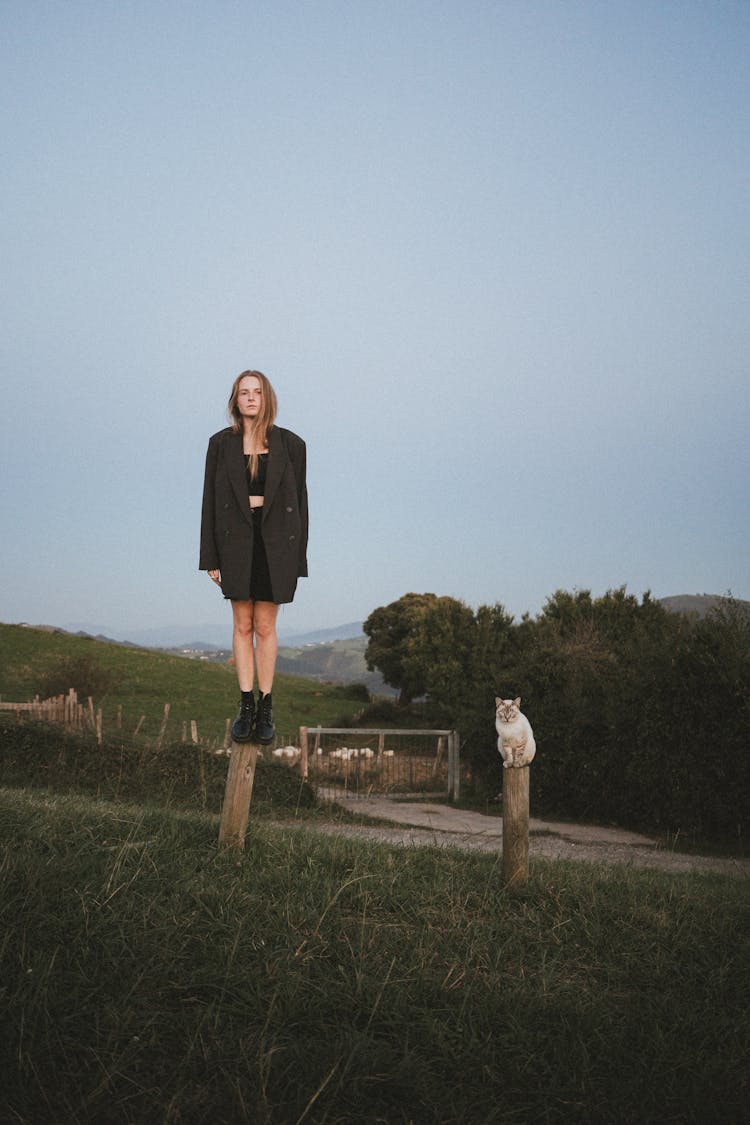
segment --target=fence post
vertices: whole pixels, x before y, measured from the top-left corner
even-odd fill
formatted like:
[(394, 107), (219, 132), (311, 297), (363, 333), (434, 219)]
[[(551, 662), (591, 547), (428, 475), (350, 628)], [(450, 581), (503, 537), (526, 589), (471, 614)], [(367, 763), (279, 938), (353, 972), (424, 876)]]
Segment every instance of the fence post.
[(459, 739), (458, 731), (451, 731), (448, 735), (448, 792), (449, 800), (454, 801), (458, 800), (460, 793)]
[(299, 763), (299, 769), (300, 775), (303, 779), (307, 779), (309, 774), (308, 751), (308, 728), (302, 725), (299, 729), (299, 738), (301, 753)]
[(170, 704), (168, 701), (164, 706), (164, 713), (157, 741), (157, 748), (161, 748), (166, 730), (170, 708)]
[(258, 750), (258, 744), (250, 742), (239, 743), (232, 741), (231, 754), (227, 777), (219, 831), (219, 846), (228, 849), (243, 850), (248, 821)]
[(438, 776), (439, 768), (445, 752), (445, 738), (442, 736), (438, 736), (435, 760), (433, 765), (432, 776), (434, 778)]
[(530, 766), (503, 768), (502, 817), (502, 871), (503, 881), (506, 886), (518, 886), (527, 882), (529, 873), (529, 810)]

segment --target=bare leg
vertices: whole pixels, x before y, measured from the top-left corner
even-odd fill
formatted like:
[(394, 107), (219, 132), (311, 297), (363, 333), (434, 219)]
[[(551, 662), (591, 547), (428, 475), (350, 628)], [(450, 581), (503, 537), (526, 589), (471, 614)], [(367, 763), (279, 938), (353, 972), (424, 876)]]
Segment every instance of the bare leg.
[(250, 601), (236, 601), (232, 600), (233, 620), (233, 652), (240, 691), (252, 691), (254, 679), (254, 663), (253, 640), (254, 603)]
[(278, 650), (278, 640), (276, 630), (276, 623), (278, 611), (278, 605), (272, 602), (258, 601), (254, 603), (253, 624), (255, 635), (255, 659), (257, 667), (258, 687), (264, 695), (271, 694)]

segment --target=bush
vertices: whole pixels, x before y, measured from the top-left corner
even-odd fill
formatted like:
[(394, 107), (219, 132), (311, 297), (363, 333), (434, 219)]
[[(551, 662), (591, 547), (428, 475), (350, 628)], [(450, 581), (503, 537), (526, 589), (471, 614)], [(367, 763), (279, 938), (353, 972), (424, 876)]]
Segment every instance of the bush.
[[(616, 823), (633, 828), (685, 836), (694, 840), (745, 842), (750, 808), (750, 620), (745, 604), (724, 598), (706, 620), (674, 613), (645, 594), (640, 602), (622, 587), (595, 599), (588, 591), (556, 591), (536, 619), (525, 617), (516, 625), (500, 605), (479, 607), (476, 613), (452, 599), (439, 599), (424, 611), (409, 641), (411, 654), (419, 664), (428, 695), (420, 725), (457, 728), (461, 735), (461, 754), (480, 790), (498, 790), (503, 773), (496, 747), (493, 698), (522, 696), (522, 708), (534, 727), (538, 751), (533, 767), (533, 806), (538, 813)], [(410, 725), (406, 711), (378, 699), (356, 718), (361, 725)]]
[(68, 656), (57, 659), (43, 674), (38, 689), (40, 696), (45, 699), (65, 694), (73, 687), (80, 699), (84, 700), (90, 697), (99, 700), (123, 682), (123, 674), (114, 669), (104, 667), (90, 656)]
[[(51, 724), (35, 723), (16, 725), (0, 724), (0, 783), (13, 786), (39, 786), (59, 791), (93, 793), (100, 798), (220, 812), (222, 806), (227, 772), (227, 760), (190, 743), (171, 742), (158, 749), (151, 745), (138, 746), (107, 739), (101, 747), (93, 734), (70, 732)], [(259, 759), (256, 770), (252, 803), (253, 810), (311, 808), (317, 803), (314, 790), (287, 766)]]
[[(586, 591), (571, 594), (557, 592), (538, 619), (521, 621), (499, 667), (499, 694), (522, 696), (522, 707), (532, 723), (538, 747), (532, 778), (535, 812), (609, 822), (701, 840), (745, 840), (749, 828), (750, 776), (747, 748), (750, 738), (750, 621), (730, 604), (704, 621), (670, 613), (646, 595), (642, 602), (618, 589), (596, 600)], [(477, 684), (477, 701), (456, 718), (475, 773), (501, 778), (491, 702)]]

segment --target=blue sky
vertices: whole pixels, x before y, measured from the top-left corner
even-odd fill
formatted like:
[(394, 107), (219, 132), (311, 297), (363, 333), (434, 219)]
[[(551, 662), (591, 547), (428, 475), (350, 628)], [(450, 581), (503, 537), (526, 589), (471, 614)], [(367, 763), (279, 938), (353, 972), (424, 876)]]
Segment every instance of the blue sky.
[(105, 624), (116, 630), (229, 619), (229, 608), (197, 565), (202, 474), (207, 438), (223, 425), (231, 380), (247, 366), (266, 371), (279, 393), (279, 421), (307, 440), (311, 513), (310, 575), (281, 617), (282, 629), (296, 632), (358, 619), (409, 590), (428, 591), (535, 614), (555, 589), (628, 587), (632, 592), (750, 594), (749, 464), (750, 7), (747, 3), (529, 2), (61, 3), (0, 2), (3, 165), (1, 182), (2, 552), (1, 621)]

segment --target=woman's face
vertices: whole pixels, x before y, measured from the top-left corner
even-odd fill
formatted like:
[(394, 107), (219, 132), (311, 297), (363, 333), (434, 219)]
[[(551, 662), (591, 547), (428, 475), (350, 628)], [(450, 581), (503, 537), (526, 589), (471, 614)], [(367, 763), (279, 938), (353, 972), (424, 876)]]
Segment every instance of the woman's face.
[(241, 417), (256, 418), (260, 410), (262, 399), (262, 385), (257, 376), (244, 376), (240, 382), (237, 394), (237, 406)]

